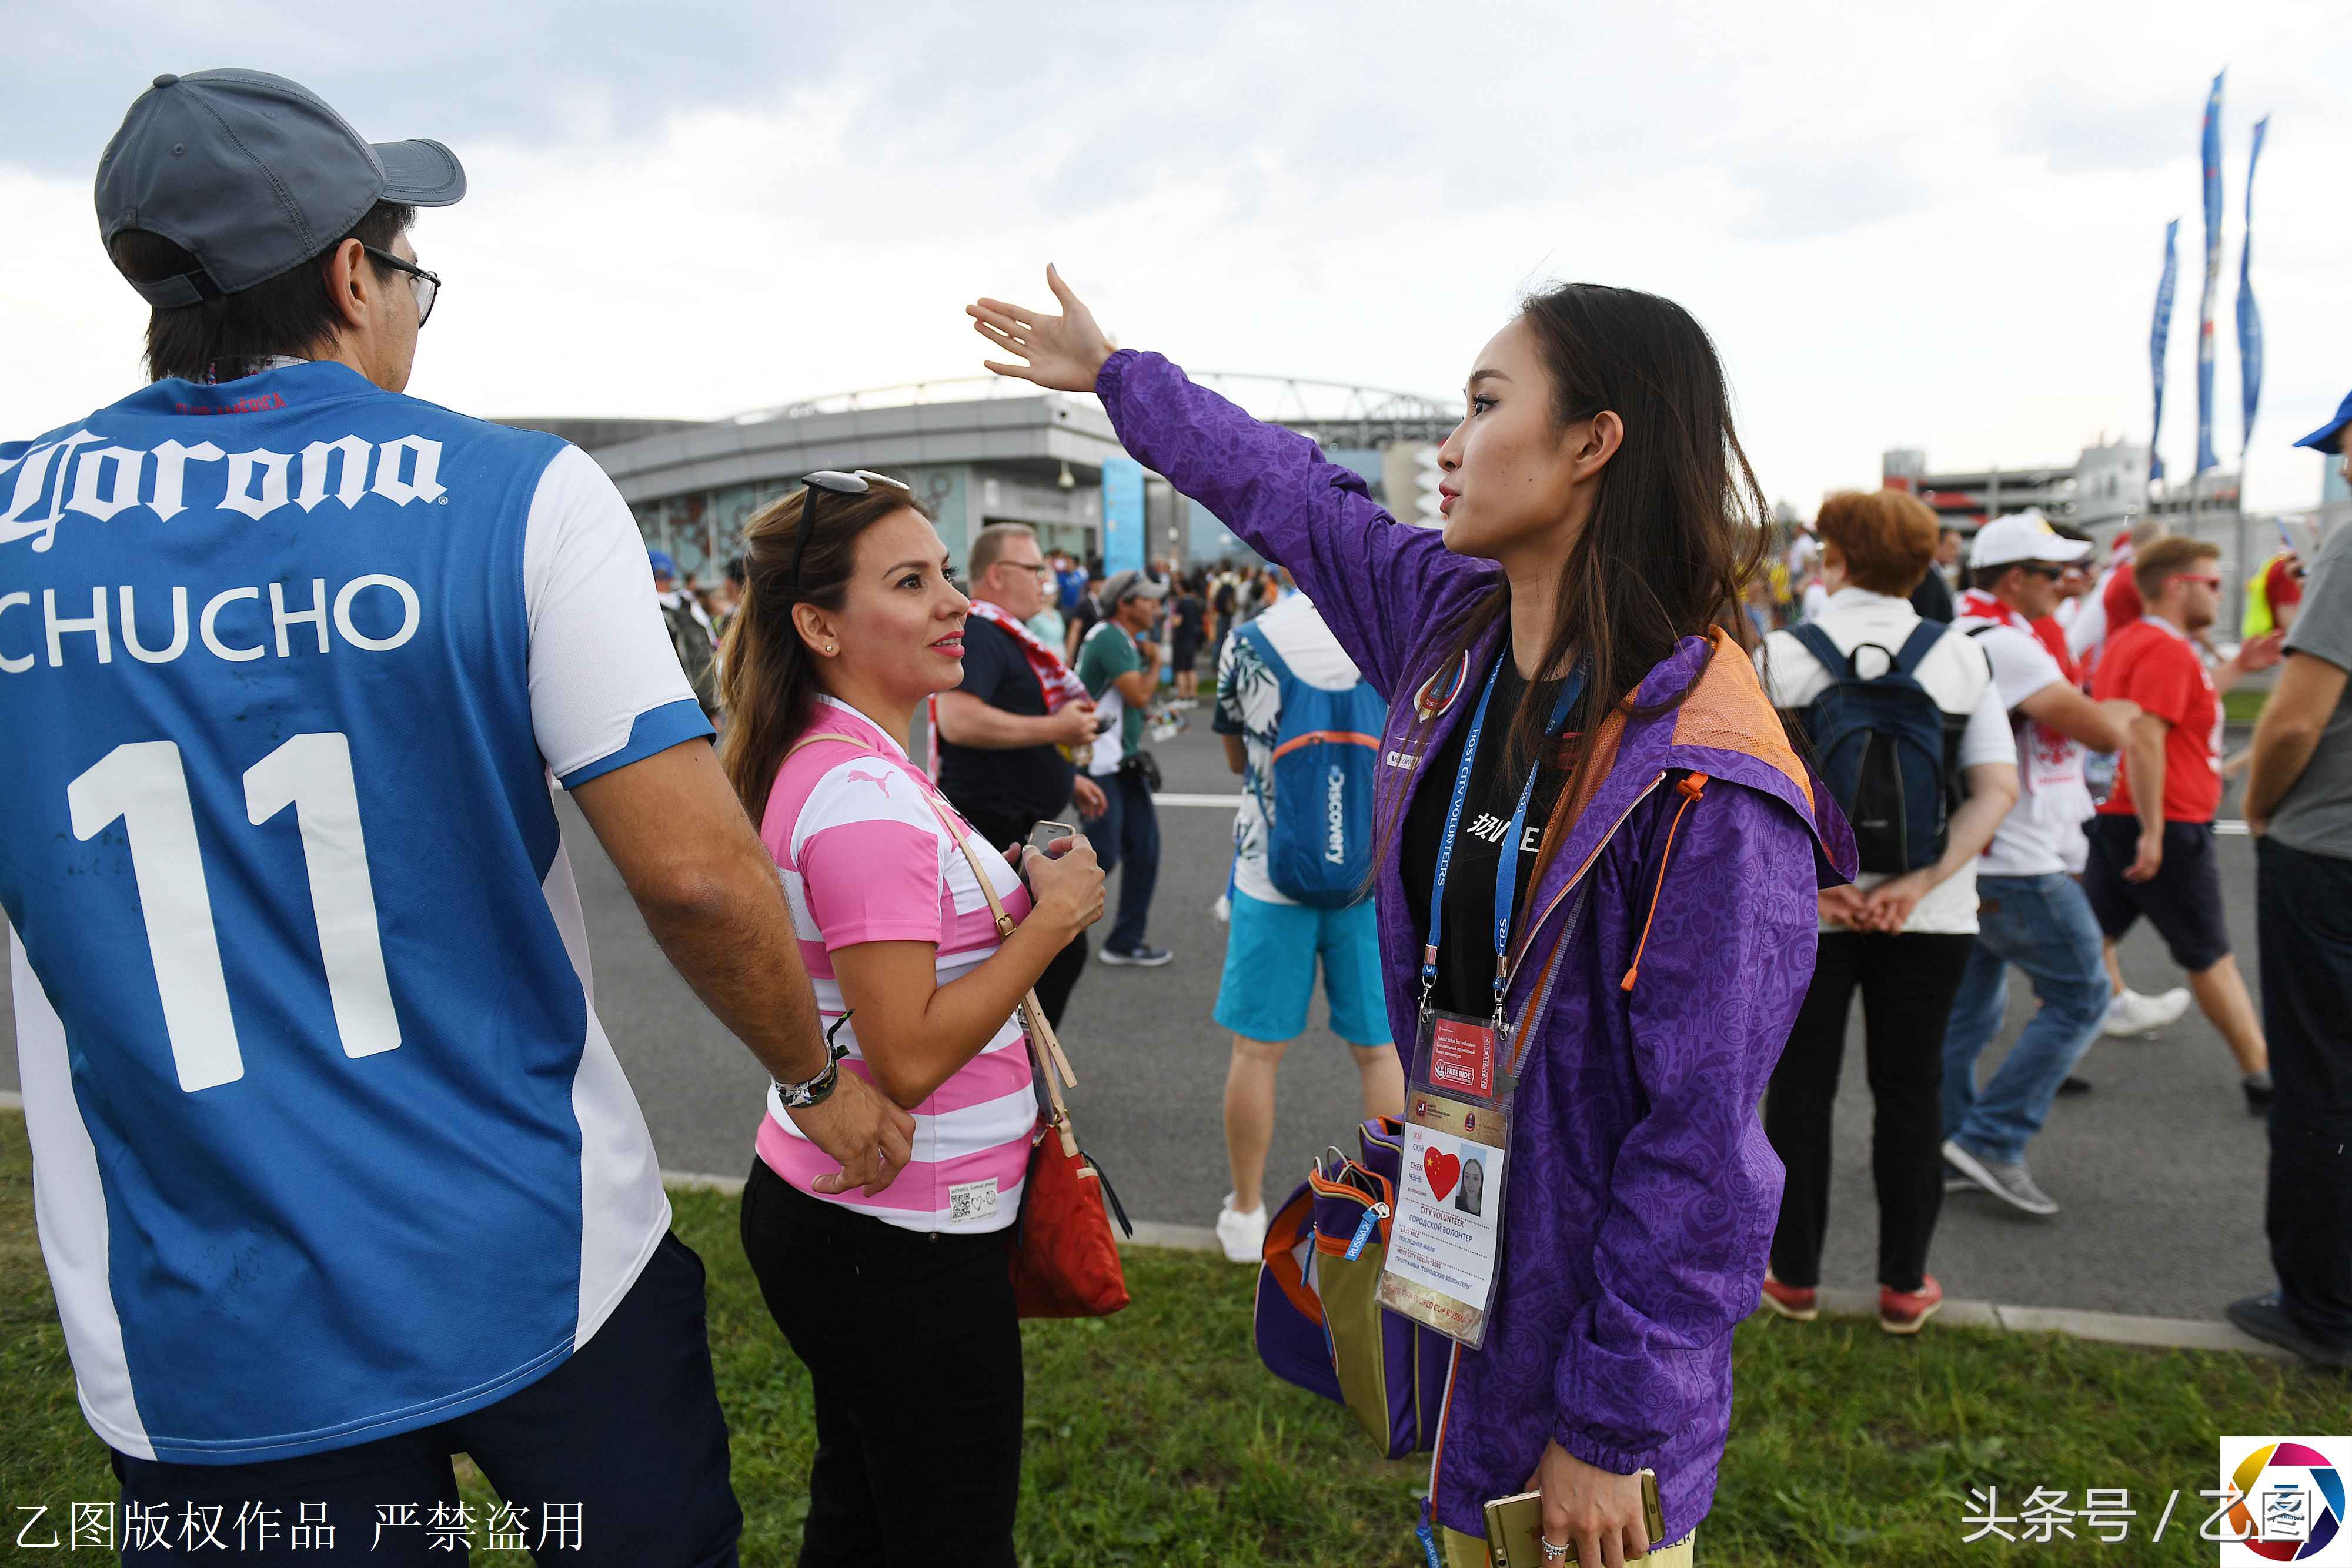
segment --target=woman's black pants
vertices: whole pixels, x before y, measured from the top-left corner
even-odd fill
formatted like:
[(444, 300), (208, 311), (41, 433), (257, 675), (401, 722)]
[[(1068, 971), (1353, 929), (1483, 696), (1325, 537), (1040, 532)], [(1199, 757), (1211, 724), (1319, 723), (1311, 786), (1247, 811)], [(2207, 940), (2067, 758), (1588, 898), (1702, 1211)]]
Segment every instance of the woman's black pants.
[(813, 1378), (817, 1439), (800, 1568), (856, 1564), (930, 1568), (950, 1562), (976, 1568), (1013, 1568), (1013, 1533), (1019, 1492), (1024, 1390), (1020, 1336), (1003, 1233), (953, 1235), (913, 1232), (803, 1194), (755, 1160), (742, 1197), (742, 1241), (769, 1311)]
[(1798, 1289), (1817, 1287), (1828, 1218), (1832, 1115), (1852, 999), (1858, 988), (1863, 998), (1867, 1073), (1874, 1102), (1873, 1172), (1880, 1209), (1879, 1283), (1905, 1292), (1919, 1291), (1942, 1198), (1941, 1113), (1942, 1051), (1947, 1023), (1974, 940), (1970, 935), (1822, 933), (1812, 981), (1769, 1088), (1763, 1111), (1766, 1134), (1786, 1167), (1786, 1185), (1770, 1260), (1775, 1278)]

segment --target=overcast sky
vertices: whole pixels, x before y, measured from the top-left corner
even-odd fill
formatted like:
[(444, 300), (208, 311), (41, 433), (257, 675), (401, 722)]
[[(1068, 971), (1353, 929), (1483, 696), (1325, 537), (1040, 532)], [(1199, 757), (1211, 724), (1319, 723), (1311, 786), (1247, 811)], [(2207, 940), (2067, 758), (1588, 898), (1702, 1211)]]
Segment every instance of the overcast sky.
[(1883, 447), (1924, 445), (1932, 467), (2064, 463), (2103, 433), (2145, 441), (2150, 422), (2147, 337), (2166, 220), (2183, 219), (2162, 451), (2174, 476), (2190, 469), (2202, 247), (2197, 133), (2207, 82), (2226, 64), (2224, 273), (2217, 299), (2216, 447), (2234, 465), (2242, 426), (2233, 313), (2251, 123), (2273, 115), (2257, 190), (2255, 277), (2269, 346), (2249, 493), (2257, 507), (2312, 505), (2320, 463), (2288, 447), (2352, 387), (2352, 37), (2335, 4), (1706, 5), (1106, 5), (452, 4), (413, 0), (329, 31), (316, 5), (4, 1), (12, 53), (0, 116), (0, 337), (16, 370), (0, 386), (0, 435), (32, 435), (132, 390), (143, 307), (102, 260), (89, 193), (98, 155), (129, 102), (156, 72), (251, 65), (316, 89), (371, 137), (435, 136), (460, 152), (472, 184), (464, 204), (425, 215), (415, 243), (447, 280), (410, 391), (476, 413), (713, 416), (814, 393), (977, 371), (982, 349), (959, 311), (978, 292), (1038, 299), (1052, 258), (1119, 340), (1195, 365), (1449, 392), (1528, 286), (1571, 277), (1646, 287), (1678, 298), (1715, 334), (1732, 379), (1744, 440), (1768, 493), (1811, 510), (1825, 489), (1876, 483)]

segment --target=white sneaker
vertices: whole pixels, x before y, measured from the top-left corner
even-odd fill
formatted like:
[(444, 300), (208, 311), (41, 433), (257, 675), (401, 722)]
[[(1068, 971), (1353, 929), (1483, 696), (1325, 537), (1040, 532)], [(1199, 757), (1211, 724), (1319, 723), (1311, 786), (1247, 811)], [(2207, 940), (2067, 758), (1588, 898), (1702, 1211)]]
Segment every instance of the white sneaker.
[(2157, 996), (2145, 995), (2127, 989), (2111, 999), (2103, 1026), (2103, 1033), (2114, 1037), (2150, 1035), (2179, 1020), (2193, 1000), (2189, 990), (2177, 988)]
[(1264, 1244), (1269, 1223), (1264, 1204), (1249, 1212), (1234, 1208), (1234, 1195), (1229, 1193), (1224, 1197), (1215, 1226), (1216, 1235), (1226, 1258), (1234, 1263), (1256, 1264), (1262, 1260)]

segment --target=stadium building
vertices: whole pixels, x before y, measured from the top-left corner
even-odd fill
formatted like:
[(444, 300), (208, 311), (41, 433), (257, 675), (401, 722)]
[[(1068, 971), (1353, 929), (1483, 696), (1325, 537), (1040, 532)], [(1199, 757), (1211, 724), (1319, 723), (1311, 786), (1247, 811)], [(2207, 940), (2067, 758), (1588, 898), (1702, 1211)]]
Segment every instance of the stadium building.
[[(515, 418), (505, 423), (553, 433), (587, 449), (631, 505), (649, 548), (667, 551), (689, 579), (710, 583), (735, 550), (744, 519), (814, 470), (866, 467), (908, 480), (935, 515), (942, 538), (959, 559), (981, 527), (1008, 520), (1032, 526), (1044, 547), (1091, 559), (1105, 554), (1106, 470), (1116, 486), (1125, 455), (1098, 401), (992, 376), (914, 383), (814, 398), (716, 421)], [(1435, 522), (1435, 446), (1461, 418), (1461, 405), (1391, 391), (1301, 379), (1210, 372), (1194, 377), (1259, 415), (1309, 434), (1404, 521)], [(1111, 541), (1137, 557), (1192, 562), (1255, 558), (1213, 516), (1148, 473), (1144, 478), (1139, 542)]]

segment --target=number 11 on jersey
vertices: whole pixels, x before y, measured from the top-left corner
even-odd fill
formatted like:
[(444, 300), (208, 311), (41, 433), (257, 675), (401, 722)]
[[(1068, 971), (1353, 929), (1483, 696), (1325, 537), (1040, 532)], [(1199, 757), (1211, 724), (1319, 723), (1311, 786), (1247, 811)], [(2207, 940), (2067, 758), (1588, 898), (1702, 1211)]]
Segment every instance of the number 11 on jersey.
[[(67, 787), (76, 839), (87, 841), (119, 819), (124, 822), (166, 1029), (182, 1089), (191, 1092), (239, 1080), (243, 1068), (181, 754), (175, 742), (152, 741), (121, 744)], [(244, 781), (248, 820), (257, 827), (290, 806), (295, 810), (331, 1002), (346, 1056), (357, 1059), (398, 1047), (399, 1027), (389, 988), (347, 737), (338, 731), (296, 735), (246, 771)]]

